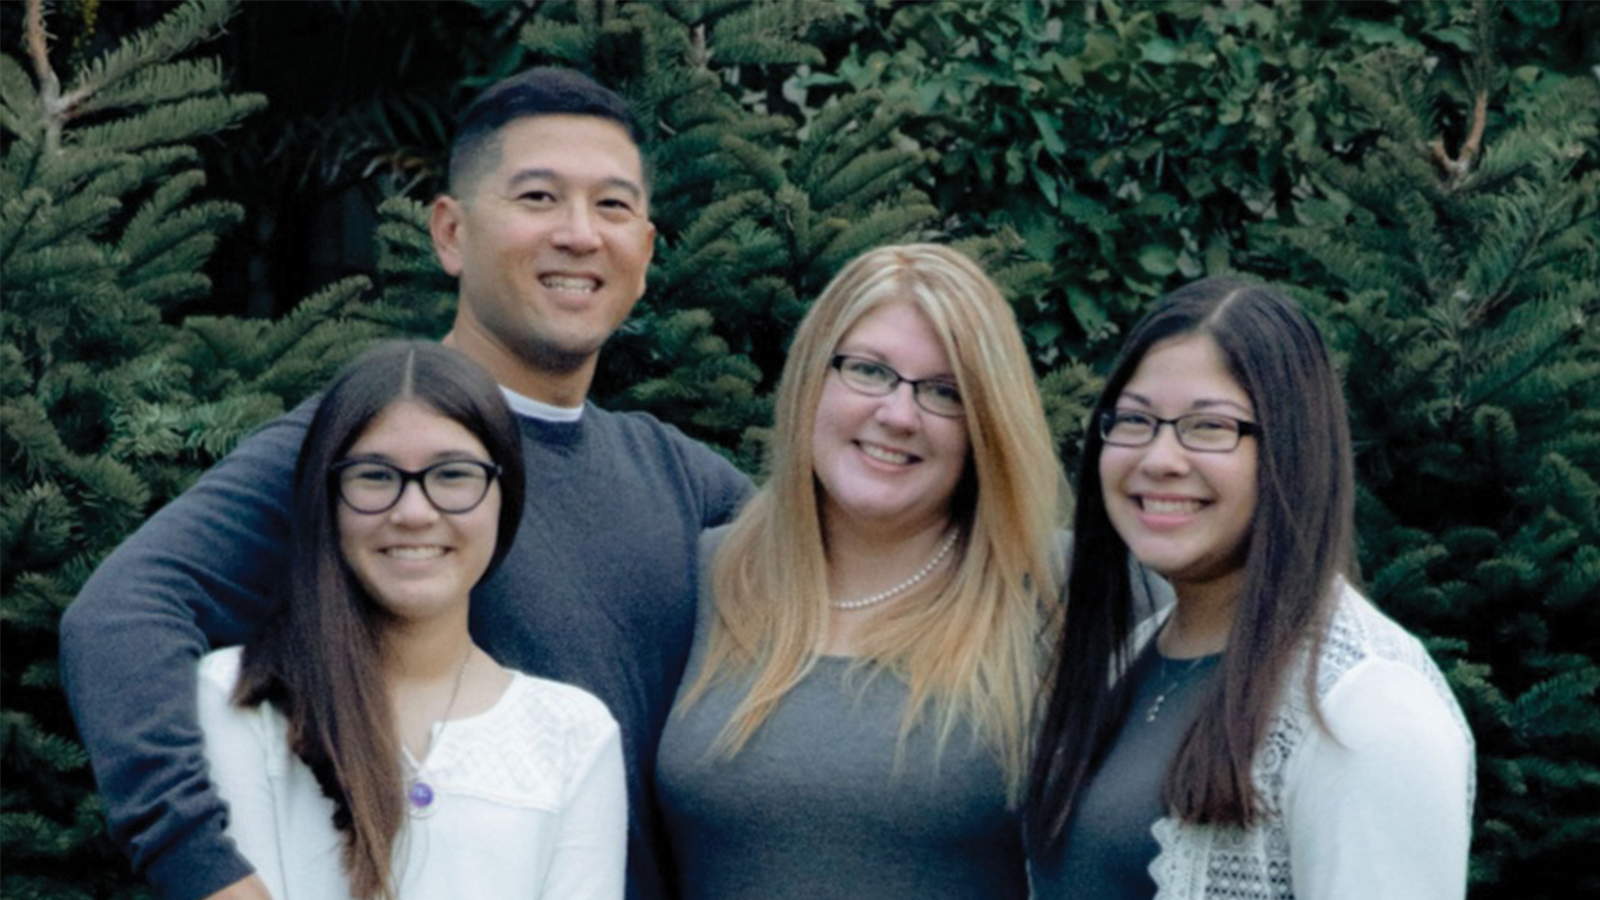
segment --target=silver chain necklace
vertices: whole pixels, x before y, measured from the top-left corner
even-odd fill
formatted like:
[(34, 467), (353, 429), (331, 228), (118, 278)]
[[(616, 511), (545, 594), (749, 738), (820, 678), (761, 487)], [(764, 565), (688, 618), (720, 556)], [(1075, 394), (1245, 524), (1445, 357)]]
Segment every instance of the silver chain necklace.
[(893, 587), (857, 600), (841, 601), (831, 601), (832, 608), (840, 610), (856, 610), (872, 606), (902, 594), (909, 590), (930, 575), (952, 550), (959, 532), (953, 529), (949, 535), (929, 562), (908, 579)]
[(431, 739), (422, 760), (413, 763), (408, 754), (402, 757), (411, 771), (407, 781), (406, 794), (409, 815), (414, 818), (424, 818), (431, 815), (436, 797), (435, 791), (425, 778), (426, 765), (434, 750), (441, 741), (449, 722), (449, 718), (460, 691), (472, 652), (471, 642), (458, 670), (449, 700), (441, 717), (438, 721), (438, 731)]
[(1186, 684), (1194, 672), (1208, 657), (1203, 656), (1193, 659), (1174, 676), (1168, 676), (1167, 671), (1168, 658), (1156, 652), (1159, 663), (1159, 678), (1166, 682), (1165, 686), (1159, 691), (1146, 712), (1145, 721), (1150, 724), (1156, 720), (1169, 694)]

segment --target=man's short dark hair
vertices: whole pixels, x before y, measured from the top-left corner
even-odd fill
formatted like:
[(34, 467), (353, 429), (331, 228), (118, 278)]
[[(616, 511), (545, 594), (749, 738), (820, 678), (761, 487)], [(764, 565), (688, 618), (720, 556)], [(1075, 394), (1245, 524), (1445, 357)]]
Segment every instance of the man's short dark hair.
[(470, 182), (478, 176), (500, 130), (509, 123), (525, 118), (549, 115), (569, 115), (590, 116), (614, 122), (623, 128), (635, 145), (642, 144), (642, 130), (630, 107), (622, 97), (580, 72), (562, 67), (545, 66), (532, 68), (497, 82), (477, 97), (463, 113), (449, 158), (449, 191), (459, 196)]

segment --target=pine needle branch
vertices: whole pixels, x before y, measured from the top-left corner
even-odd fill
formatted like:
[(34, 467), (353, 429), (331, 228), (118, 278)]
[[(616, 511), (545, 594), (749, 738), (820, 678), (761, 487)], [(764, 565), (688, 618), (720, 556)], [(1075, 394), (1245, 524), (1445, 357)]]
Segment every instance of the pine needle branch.
[(43, 0), (28, 0), (27, 17), (27, 45), (40, 85), (40, 99), (47, 123), (46, 140), (47, 153), (52, 156), (60, 151), (60, 135), (64, 120), (56, 114), (60, 99), (60, 80), (50, 65), (48, 56), (49, 38), (44, 19)]
[(1474, 104), (1473, 123), (1468, 137), (1455, 157), (1451, 157), (1445, 147), (1443, 137), (1437, 138), (1429, 144), (1435, 159), (1450, 178), (1452, 186), (1461, 183), (1471, 172), (1480, 150), (1486, 126), (1489, 94), (1487, 87), (1480, 87)]

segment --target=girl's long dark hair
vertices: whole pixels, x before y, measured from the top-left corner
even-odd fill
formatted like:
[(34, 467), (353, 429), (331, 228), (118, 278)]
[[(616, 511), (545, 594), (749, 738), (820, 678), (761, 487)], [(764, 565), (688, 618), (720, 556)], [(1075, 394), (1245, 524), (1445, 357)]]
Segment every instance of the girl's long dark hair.
[[(1276, 709), (1289, 663), (1306, 640), (1318, 647), (1337, 576), (1356, 579), (1353, 545), (1354, 480), (1347, 416), (1341, 387), (1320, 332), (1297, 304), (1277, 288), (1228, 277), (1213, 277), (1188, 285), (1167, 296), (1134, 327), (1093, 410), (1091, 423), (1114, 404), (1148, 352), (1163, 340), (1200, 334), (1215, 340), (1231, 375), (1250, 396), (1258, 425), (1256, 490), (1244, 577), (1223, 662), (1171, 766), (1163, 791), (1164, 803), (1181, 821), (1249, 827), (1260, 813), (1250, 766)], [(1041, 705), (1043, 713), (1032, 763), (1025, 812), (1030, 844), (1041, 852), (1058, 848), (1081, 793), (1109, 750), (1129, 710), (1128, 685), (1109, 676), (1126, 669), (1134, 620), (1126, 547), (1107, 516), (1098, 469), (1104, 441), (1093, 426), (1088, 431), (1079, 476), (1067, 618)]]
[(399, 401), (419, 402), (471, 431), (502, 470), (499, 480), (501, 503), (496, 546), (487, 571), (492, 571), (508, 552), (522, 515), (525, 478), (519, 431), (499, 389), (488, 375), (460, 354), (431, 341), (398, 341), (378, 345), (337, 374), (321, 399), (297, 459), (288, 575), (280, 610), (245, 647), (234, 702), (244, 707), (269, 702), (287, 718), (289, 747), (308, 765), (335, 806), (334, 824), (344, 837), (344, 864), (354, 897), (393, 897), (392, 847), (405, 818), (401, 750), (383, 678), (383, 636), (390, 619), (369, 597), (342, 559), (330, 469), (383, 411)]

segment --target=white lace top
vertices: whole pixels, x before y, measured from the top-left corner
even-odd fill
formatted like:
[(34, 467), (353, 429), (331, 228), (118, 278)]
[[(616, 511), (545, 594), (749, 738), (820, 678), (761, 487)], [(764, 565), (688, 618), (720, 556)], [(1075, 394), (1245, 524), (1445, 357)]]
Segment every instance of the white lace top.
[(1152, 828), (1161, 850), (1149, 869), (1158, 887), (1157, 900), (1427, 900), (1464, 898), (1475, 780), (1473, 739), (1442, 675), (1420, 643), (1348, 585), (1342, 589), (1320, 657), (1315, 690), (1328, 731), (1315, 725), (1306, 690), (1307, 653), (1286, 674), (1284, 702), (1255, 761), (1253, 776), (1265, 813), (1252, 830), (1184, 824), (1168, 817)]
[[(430, 817), (408, 819), (395, 848), (400, 898), (550, 898), (554, 900), (616, 900), (623, 896), (627, 812), (619, 727), (600, 700), (579, 688), (518, 673), (495, 705), (481, 714), (453, 720), (441, 731), (435, 725), (434, 742), (424, 765), (435, 794)], [(350, 886), (340, 866), (340, 836), (332, 824), (333, 803), (323, 795), (311, 771), (288, 749), (285, 719), (268, 704), (245, 710), (228, 701), (238, 673), (240, 650), (233, 647), (206, 655), (200, 667), (199, 715), (212, 777), (229, 808), (228, 833), (265, 881), (275, 900), (348, 898)]]

